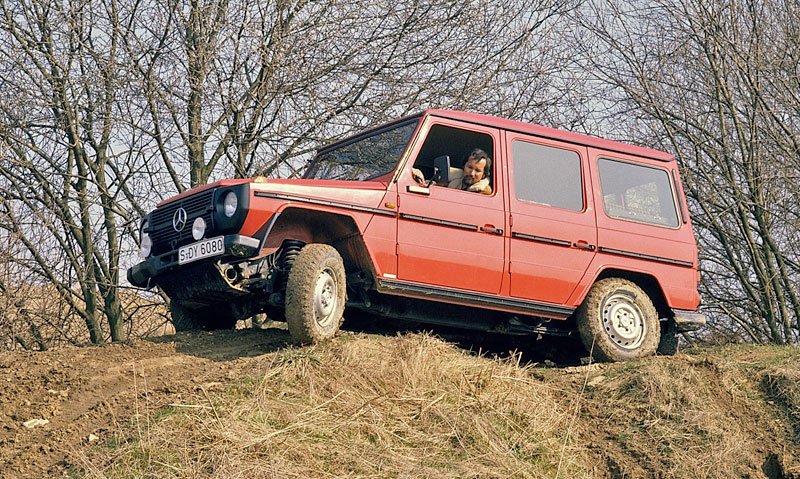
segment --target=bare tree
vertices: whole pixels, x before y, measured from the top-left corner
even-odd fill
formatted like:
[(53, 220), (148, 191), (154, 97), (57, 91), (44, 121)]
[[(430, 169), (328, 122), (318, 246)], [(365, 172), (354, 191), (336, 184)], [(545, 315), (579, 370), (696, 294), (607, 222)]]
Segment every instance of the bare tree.
[(574, 5), (574, 0), (502, 1), (498, 2), (340, 1), (279, 0), (263, 2), (237, 0), (91, 1), (0, 0), (0, 234), (15, 241), (4, 292), (40, 286), (65, 306), (54, 317), (29, 315), (35, 327), (48, 326), (39, 348), (56, 341), (81, 339), (69, 325), (70, 318), (79, 317), (91, 342), (120, 341), (127, 333), (147, 329), (132, 325), (131, 318), (147, 307), (136, 298), (124, 298), (118, 272), (130, 263), (139, 218), (160, 199), (224, 175), (298, 175), (313, 147), (374, 123), (426, 107), (465, 108), (530, 120), (547, 118), (558, 99), (550, 74), (557, 72), (565, 54), (556, 41), (557, 20)]
[(660, 0), (636, 2), (596, 1), (581, 16), (582, 26), (592, 33), (592, 43), (584, 44), (588, 65), (609, 88), (607, 129), (626, 139), (656, 144), (678, 153), (701, 250), (703, 275), (702, 294), (717, 332), (754, 341), (794, 343), (800, 340), (799, 266), (797, 261), (798, 215), (797, 210), (800, 143), (797, 63), (800, 56), (797, 25), (800, 15), (794, 2)]
[(122, 340), (120, 324), (122, 315), (118, 293), (120, 241), (117, 191), (126, 179), (117, 175), (112, 141), (115, 130), (115, 107), (117, 83), (117, 53), (121, 31), (116, 1), (66, 3), (32, 0), (19, 2), (0, 1), (0, 124), (0, 141), (4, 154), (0, 169), (0, 209), (7, 220), (0, 227), (24, 244), (24, 255), (18, 260), (28, 266), (32, 280), (53, 284), (58, 295), (85, 323), (91, 341), (97, 343), (107, 339), (101, 324), (105, 318), (111, 340)]
[[(80, 325), (76, 320), (67, 303), (60, 298), (54, 286), (42, 282), (29, 281), (31, 264), (27, 264), (26, 249), (17, 236), (0, 229), (0, 349), (46, 350), (56, 345), (67, 343), (75, 343), (77, 338), (85, 336), (80, 334)], [(0, 212), (0, 223), (9, 223), (7, 216)]]
[(125, 40), (138, 84), (146, 99), (147, 122), (140, 125), (158, 147), (158, 154), (178, 192), (190, 185), (205, 184), (215, 171), (225, 175), (296, 175), (310, 151), (319, 144), (375, 123), (428, 106), (467, 108), (519, 117), (544, 110), (551, 97), (545, 80), (559, 62), (550, 36), (551, 20), (571, 8), (573, 1), (547, 0), (526, 3), (506, 1), (483, 4), (442, 2), (327, 1), (289, 0), (262, 3), (231, 0), (137, 4), (135, 34)]

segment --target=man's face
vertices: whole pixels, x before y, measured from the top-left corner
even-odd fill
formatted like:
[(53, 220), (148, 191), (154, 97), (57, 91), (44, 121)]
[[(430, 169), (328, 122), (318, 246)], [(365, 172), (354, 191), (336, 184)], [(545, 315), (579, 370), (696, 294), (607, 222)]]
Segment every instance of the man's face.
[(473, 159), (469, 159), (463, 168), (463, 183), (466, 185), (471, 185), (478, 182), (484, 178), (485, 169), (487, 161), (484, 159), (477, 160)]

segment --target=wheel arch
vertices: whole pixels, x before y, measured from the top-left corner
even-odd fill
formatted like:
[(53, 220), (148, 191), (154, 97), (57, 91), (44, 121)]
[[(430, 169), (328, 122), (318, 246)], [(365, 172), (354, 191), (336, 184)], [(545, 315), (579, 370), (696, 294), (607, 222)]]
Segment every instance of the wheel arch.
[(371, 256), (364, 241), (362, 232), (359, 228), (356, 219), (350, 215), (309, 208), (290, 206), (275, 214), (264, 226), (264, 237), (262, 245), (262, 253), (269, 253), (278, 249), (284, 241), (288, 239), (301, 241), (306, 244), (315, 243), (322, 243), (331, 245), (338, 251), (342, 258), (347, 272), (363, 271), (373, 275), (374, 270)]
[(657, 311), (659, 318), (668, 318), (672, 316), (672, 311), (668, 304), (663, 290), (660, 284), (656, 278), (650, 274), (614, 268), (607, 268), (600, 272), (591, 284), (593, 284), (603, 279), (614, 277), (629, 280), (644, 290), (651, 300)]

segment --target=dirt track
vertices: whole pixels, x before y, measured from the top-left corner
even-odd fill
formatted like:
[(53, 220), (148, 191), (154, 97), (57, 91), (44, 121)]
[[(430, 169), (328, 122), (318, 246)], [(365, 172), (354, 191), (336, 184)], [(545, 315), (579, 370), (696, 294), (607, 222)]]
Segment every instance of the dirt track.
[[(0, 475), (5, 478), (21, 478), (64, 477), (73, 466), (92, 467), (81, 463), (84, 456), (80, 451), (98, 441), (110, 442), (119, 425), (134, 421), (147, 410), (170, 404), (180, 404), (182, 397), (213, 386), (217, 381), (234, 378), (248, 367), (253, 357), (285, 346), (289, 340), (288, 332), (277, 329), (263, 331), (245, 330), (212, 333), (180, 334), (153, 340), (96, 347), (70, 348), (40, 353), (0, 353)], [(35, 419), (47, 420), (47, 424), (30, 428), (22, 424)]]

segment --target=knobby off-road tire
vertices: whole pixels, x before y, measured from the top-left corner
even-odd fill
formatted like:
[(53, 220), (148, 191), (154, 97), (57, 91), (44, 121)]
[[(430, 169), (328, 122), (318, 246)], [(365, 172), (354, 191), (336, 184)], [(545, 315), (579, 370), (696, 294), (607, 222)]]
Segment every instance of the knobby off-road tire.
[(583, 344), (596, 361), (624, 361), (654, 355), (659, 344), (661, 333), (661, 327), (656, 310), (650, 298), (640, 287), (630, 281), (618, 278), (606, 278), (594, 284), (576, 314), (578, 330)]
[(196, 309), (187, 308), (183, 306), (176, 301), (171, 301), (170, 308), (172, 322), (176, 332), (204, 330), (216, 330), (231, 329), (235, 327), (236, 321), (225, 308), (219, 307), (208, 307)]
[(334, 337), (343, 320), (343, 315), (346, 299), (346, 277), (342, 259), (336, 249), (326, 244), (310, 244), (305, 246), (295, 258), (288, 276), (285, 301), (285, 311), (288, 328), (294, 339), (305, 344), (315, 343)]

